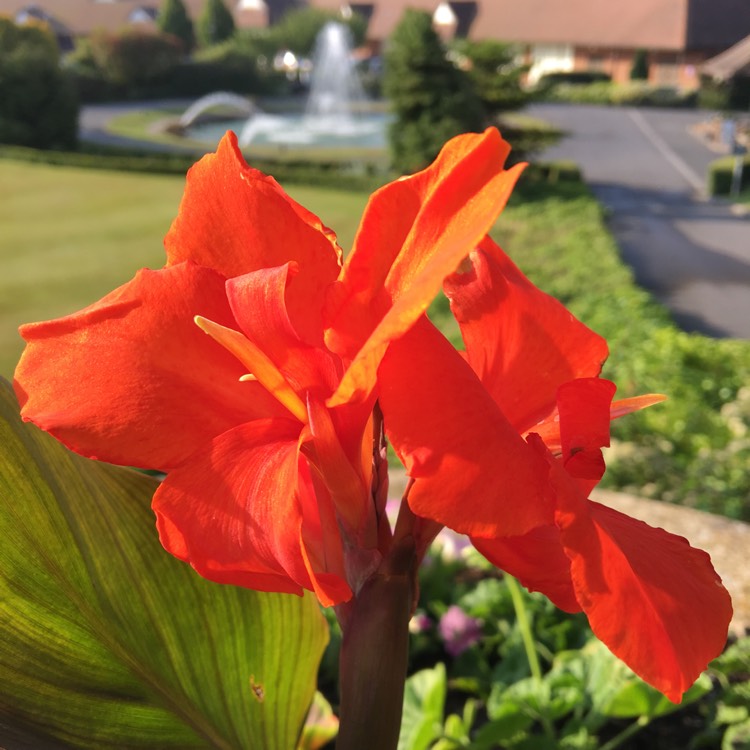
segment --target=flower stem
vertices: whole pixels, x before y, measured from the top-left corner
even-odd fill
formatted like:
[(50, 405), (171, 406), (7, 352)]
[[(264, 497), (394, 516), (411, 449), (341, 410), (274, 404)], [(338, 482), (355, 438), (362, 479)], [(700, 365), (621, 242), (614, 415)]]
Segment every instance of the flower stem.
[(340, 618), (343, 634), (340, 658), (340, 721), (336, 750), (361, 750), (369, 748), (380, 750), (395, 750), (399, 737), (408, 654), (408, 625), (412, 610), (416, 577), (416, 555), (413, 537), (406, 537), (393, 547), (375, 574), (368, 579), (351, 602), (347, 602), (345, 616)]
[(518, 624), (521, 634), (527, 658), (532, 676), (539, 681), (542, 679), (542, 674), (531, 627), (523, 597), (518, 583), (515, 578), (505, 573), (505, 580), (510, 592)]
[(615, 750), (615, 748), (619, 748), (623, 743), (650, 723), (650, 718), (642, 714), (637, 721), (627, 726), (624, 730), (600, 747), (600, 750)]

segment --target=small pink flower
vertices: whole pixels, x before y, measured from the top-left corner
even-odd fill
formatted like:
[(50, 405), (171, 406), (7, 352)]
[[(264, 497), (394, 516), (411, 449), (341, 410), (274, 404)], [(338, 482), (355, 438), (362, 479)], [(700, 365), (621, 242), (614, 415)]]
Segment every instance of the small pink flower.
[(480, 640), (482, 634), (481, 621), (468, 615), (458, 605), (451, 605), (441, 618), (438, 627), (440, 635), (444, 642), (446, 651), (453, 657), (458, 656)]

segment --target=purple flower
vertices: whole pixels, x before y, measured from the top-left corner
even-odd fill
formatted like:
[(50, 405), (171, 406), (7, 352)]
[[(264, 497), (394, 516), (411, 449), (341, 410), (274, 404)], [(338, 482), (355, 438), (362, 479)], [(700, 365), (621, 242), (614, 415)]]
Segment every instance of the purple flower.
[(480, 640), (482, 634), (481, 621), (468, 615), (459, 606), (453, 605), (441, 616), (438, 627), (440, 635), (443, 640), (446, 651), (453, 657), (458, 656)]

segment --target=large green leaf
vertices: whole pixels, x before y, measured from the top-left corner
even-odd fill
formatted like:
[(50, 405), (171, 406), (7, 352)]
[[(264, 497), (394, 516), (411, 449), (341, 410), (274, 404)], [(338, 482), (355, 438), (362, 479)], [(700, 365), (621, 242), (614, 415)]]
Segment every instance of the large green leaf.
[(149, 503), (157, 482), (140, 473), (80, 458), (34, 427), (21, 423), (11, 387), (0, 381), (0, 744), (9, 747), (156, 748), (204, 748), (287, 750), (294, 748), (315, 688), (316, 670), (327, 639), (327, 627), (312, 597), (259, 593), (204, 581), (189, 566), (169, 556), (159, 544)]

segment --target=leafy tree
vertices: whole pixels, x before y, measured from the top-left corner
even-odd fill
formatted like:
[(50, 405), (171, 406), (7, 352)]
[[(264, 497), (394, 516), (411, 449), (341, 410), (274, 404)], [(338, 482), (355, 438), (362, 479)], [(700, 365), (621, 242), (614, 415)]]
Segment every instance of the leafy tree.
[(180, 60), (182, 53), (180, 41), (175, 36), (159, 33), (147, 32), (135, 29), (128, 29), (118, 34), (104, 32), (92, 35), (90, 50), (99, 72), (109, 82), (129, 88), (143, 87), (165, 77), (174, 70)]
[(630, 80), (648, 80), (649, 74), (648, 52), (642, 48), (635, 51), (632, 65), (630, 73)]
[(207, 0), (197, 23), (197, 36), (202, 46), (206, 47), (223, 41), (233, 36), (235, 32), (234, 18), (222, 0)]
[(183, 0), (165, 0), (157, 19), (157, 24), (160, 31), (167, 34), (170, 34), (178, 38), (183, 42), (185, 52), (190, 52), (193, 48), (195, 44), (195, 35), (192, 21), (189, 16), (185, 7)]
[(393, 33), (386, 51), (383, 90), (386, 97), (390, 99), (395, 118), (388, 133), (394, 165), (406, 172), (418, 170), (431, 162), (448, 139), (460, 133), (481, 130), (484, 124), (484, 113), (467, 74), (447, 59), (445, 49), (433, 28), (430, 14), (408, 8)]
[(73, 148), (77, 140), (78, 103), (72, 84), (59, 66), (59, 52), (54, 38), (46, 27), (31, 25), (20, 26), (5, 18), (0, 19), (0, 142), (43, 148)]
[(463, 39), (456, 42), (453, 47), (460, 68), (466, 69), (488, 117), (495, 117), (504, 112), (520, 109), (528, 102), (529, 96), (521, 87), (521, 77), (525, 68), (515, 63), (515, 49), (510, 45), (496, 40), (484, 40), (476, 42)]
[(301, 56), (310, 56), (314, 49), (316, 40), (318, 35), (326, 23), (333, 21), (343, 23), (349, 27), (355, 45), (361, 43), (364, 39), (366, 24), (363, 18), (355, 13), (348, 21), (343, 21), (339, 14), (311, 7), (289, 10), (271, 30), (271, 34), (278, 47), (283, 47), (291, 50)]

